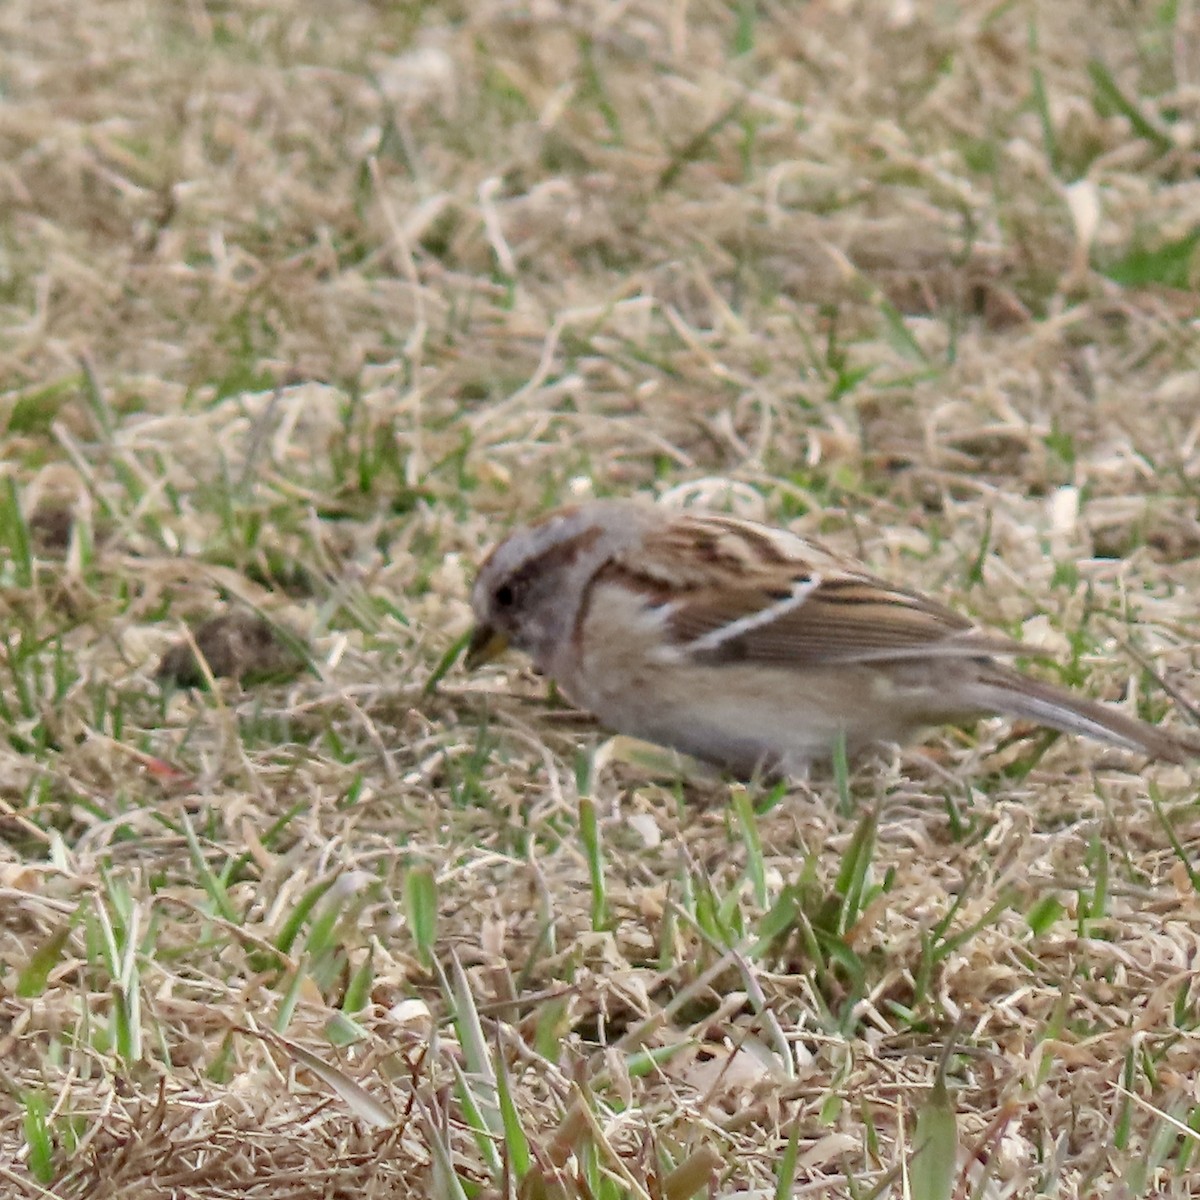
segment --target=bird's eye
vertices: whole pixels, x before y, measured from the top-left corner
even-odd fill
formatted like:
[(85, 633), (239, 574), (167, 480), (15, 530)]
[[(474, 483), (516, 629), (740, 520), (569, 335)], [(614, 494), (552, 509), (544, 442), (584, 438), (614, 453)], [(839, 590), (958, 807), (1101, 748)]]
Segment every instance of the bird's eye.
[(511, 607), (515, 600), (515, 593), (513, 587), (509, 584), (502, 584), (496, 588), (494, 595), (494, 600), (497, 606), (504, 608)]

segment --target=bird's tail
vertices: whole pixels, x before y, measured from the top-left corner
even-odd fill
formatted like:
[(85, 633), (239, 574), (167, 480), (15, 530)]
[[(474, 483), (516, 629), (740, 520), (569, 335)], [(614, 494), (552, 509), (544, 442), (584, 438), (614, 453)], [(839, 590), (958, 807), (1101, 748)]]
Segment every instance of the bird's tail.
[(1127, 715), (1112, 707), (1078, 695), (997, 664), (989, 664), (973, 682), (971, 693), (980, 710), (1023, 718), (1066, 733), (1082, 735), (1172, 762), (1185, 763), (1200, 758), (1200, 739), (1172, 733)]

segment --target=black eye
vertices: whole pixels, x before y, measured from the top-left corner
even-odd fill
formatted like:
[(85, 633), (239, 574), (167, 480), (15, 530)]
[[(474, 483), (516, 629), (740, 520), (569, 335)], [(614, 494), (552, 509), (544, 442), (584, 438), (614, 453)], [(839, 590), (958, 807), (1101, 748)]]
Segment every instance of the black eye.
[(494, 601), (497, 606), (504, 608), (510, 607), (515, 602), (515, 593), (513, 587), (509, 584), (502, 584), (496, 588), (494, 595)]

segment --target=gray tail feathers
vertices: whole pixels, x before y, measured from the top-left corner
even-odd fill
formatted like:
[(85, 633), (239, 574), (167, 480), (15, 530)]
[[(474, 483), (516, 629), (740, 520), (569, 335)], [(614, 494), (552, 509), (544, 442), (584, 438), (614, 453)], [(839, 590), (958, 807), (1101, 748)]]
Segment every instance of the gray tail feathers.
[(1154, 758), (1184, 763), (1200, 758), (1200, 740), (1176, 735), (1124, 714), (1118, 710), (996, 664), (989, 664), (978, 675), (971, 689), (972, 698), (981, 710), (1023, 718), (1066, 733), (1082, 735), (1146, 754)]

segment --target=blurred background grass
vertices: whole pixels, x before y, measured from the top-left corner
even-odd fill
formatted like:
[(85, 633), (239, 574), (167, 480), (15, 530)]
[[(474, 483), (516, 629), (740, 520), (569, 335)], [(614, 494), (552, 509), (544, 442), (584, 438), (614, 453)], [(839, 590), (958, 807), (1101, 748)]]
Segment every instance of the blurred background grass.
[(678, 778), (577, 720), (519, 668), (469, 681), (453, 665), (473, 564), (506, 525), (574, 494), (663, 494), (796, 524), (997, 626), (1053, 648), (1066, 681), (1157, 718), (1195, 693), (1200, 401), (1196, 288), (1200, 239), (1200, 19), (1193, 4), (665, 3), (105, 3), (12, 0), (0, 9), (0, 938), (0, 1171), (17, 1196), (410, 1195), (639, 1196), (786, 1194), (1191, 1195), (1197, 1132), (1197, 817), (1193, 777), (1091, 747), (1016, 737), (1001, 722), (936, 736), (928, 748), (764, 795)]

